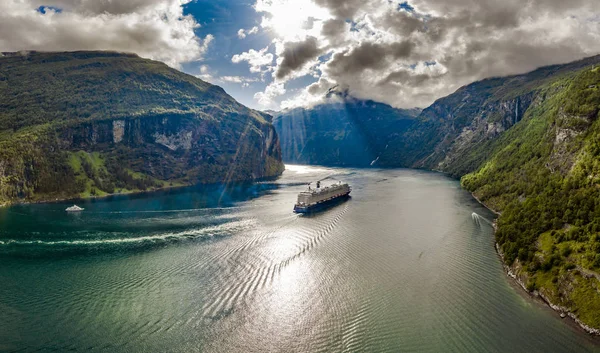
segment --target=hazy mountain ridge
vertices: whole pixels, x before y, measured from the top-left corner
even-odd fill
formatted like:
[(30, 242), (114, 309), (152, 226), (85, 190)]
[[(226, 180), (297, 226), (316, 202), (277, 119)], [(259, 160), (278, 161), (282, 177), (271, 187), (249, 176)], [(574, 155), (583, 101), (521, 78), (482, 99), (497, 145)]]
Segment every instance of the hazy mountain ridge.
[(388, 143), (408, 129), (415, 122), (415, 118), (421, 111), (417, 109), (409, 110), (396, 109), (386, 104), (365, 100), (356, 99), (342, 92), (334, 92), (330, 91), (327, 95), (326, 103), (308, 109), (300, 108), (274, 113), (273, 123), (282, 141), (282, 154), (284, 162), (293, 163), (364, 167), (372, 165), (381, 166), (378, 160), (387, 147)]
[(0, 195), (0, 201), (42, 200), (135, 191), (175, 185), (236, 180), (250, 180), (279, 174), (282, 170), (278, 137), (266, 114), (249, 109), (237, 102), (220, 88), (168, 67), (162, 63), (140, 58), (134, 55), (108, 52), (79, 52), (57, 53), (28, 52), (24, 53), (5, 53), (0, 59)]

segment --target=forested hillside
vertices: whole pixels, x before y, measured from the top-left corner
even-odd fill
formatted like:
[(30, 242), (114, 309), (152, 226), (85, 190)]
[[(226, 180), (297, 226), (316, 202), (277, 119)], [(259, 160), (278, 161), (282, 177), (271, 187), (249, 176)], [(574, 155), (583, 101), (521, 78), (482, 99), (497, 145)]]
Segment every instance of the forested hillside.
[(237, 102), (220, 88), (168, 67), (164, 64), (132, 55), (108, 52), (80, 52), (58, 53), (27, 52), (23, 53), (4, 53), (0, 58), (0, 202), (23, 200), (33, 201), (136, 191), (178, 185), (252, 179), (277, 175), (283, 170), (278, 137), (269, 120), (270, 116), (247, 108)]
[(554, 303), (562, 306), (575, 313), (583, 322), (596, 328), (600, 327), (600, 184), (600, 122), (598, 118), (600, 107), (600, 68), (588, 68), (577, 75), (557, 80), (547, 84), (537, 92), (534, 102), (521, 121), (489, 145), (489, 157), (477, 171), (463, 177), (462, 184), (477, 195), (483, 202), (502, 213), (498, 221), (497, 241), (507, 263), (512, 265), (530, 290), (537, 290)]
[(501, 213), (496, 234), (499, 250), (512, 270), (527, 287), (591, 327), (600, 328), (600, 123), (597, 115), (600, 110), (600, 55), (569, 64), (545, 67), (524, 75), (483, 80), (461, 88), (455, 93), (439, 100), (425, 110), (407, 132), (391, 143), (382, 160), (395, 160), (398, 165), (439, 170), (462, 179), (462, 184), (488, 206)]

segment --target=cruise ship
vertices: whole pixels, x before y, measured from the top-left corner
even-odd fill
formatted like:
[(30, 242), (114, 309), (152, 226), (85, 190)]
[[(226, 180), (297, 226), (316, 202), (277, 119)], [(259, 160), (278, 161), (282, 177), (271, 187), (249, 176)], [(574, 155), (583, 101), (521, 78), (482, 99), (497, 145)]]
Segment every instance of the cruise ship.
[(338, 201), (349, 197), (349, 195), (352, 189), (349, 184), (340, 182), (322, 188), (320, 181), (317, 181), (315, 189), (311, 188), (310, 183), (307, 191), (299, 193), (294, 209), (294, 213), (308, 213), (321, 210)]

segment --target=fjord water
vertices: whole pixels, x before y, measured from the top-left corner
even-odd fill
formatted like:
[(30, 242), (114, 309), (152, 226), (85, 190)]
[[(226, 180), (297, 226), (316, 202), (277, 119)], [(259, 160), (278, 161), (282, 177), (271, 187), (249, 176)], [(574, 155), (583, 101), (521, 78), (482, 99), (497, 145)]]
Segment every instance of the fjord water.
[[(492, 214), (480, 205), (453, 180), (439, 174), (407, 170), (361, 170), (290, 166), (279, 180), (246, 185), (200, 187), (82, 202), (82, 214), (65, 214), (66, 203), (16, 206), (0, 210), (0, 351), (206, 352), (315, 352), (323, 351), (415, 352), (600, 352), (596, 342), (543, 306), (521, 295), (506, 277), (493, 247)], [(290, 213), (297, 193), (309, 182), (326, 177), (348, 181), (354, 188), (351, 199), (315, 216), (300, 216)]]

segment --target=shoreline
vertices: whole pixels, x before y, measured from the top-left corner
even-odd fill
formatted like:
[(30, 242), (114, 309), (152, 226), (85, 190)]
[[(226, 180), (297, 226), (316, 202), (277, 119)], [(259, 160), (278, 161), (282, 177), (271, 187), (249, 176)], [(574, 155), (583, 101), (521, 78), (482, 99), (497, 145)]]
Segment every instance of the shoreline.
[[(497, 218), (492, 224), (494, 231), (494, 248), (501, 261), (504, 271), (508, 277), (529, 296), (527, 297), (537, 300), (558, 313), (561, 318), (569, 317), (571, 321), (577, 328), (594, 337), (600, 337), (600, 328), (594, 328), (584, 323), (573, 313), (567, 307), (562, 307), (553, 303), (545, 296), (537, 290), (531, 291), (528, 290), (525, 284), (514, 271), (512, 267), (506, 264), (504, 257), (499, 245), (495, 240), (495, 234), (497, 230)], [(501, 217), (501, 213), (490, 208), (472, 193), (471, 194), (475, 200), (487, 209), (496, 215)], [(600, 342), (596, 342), (595, 343), (600, 344)]]
[(66, 202), (87, 201), (99, 200), (111, 198), (111, 197), (128, 196), (153, 193), (162, 191), (179, 189), (183, 188), (190, 187), (197, 185), (209, 185), (207, 184), (189, 184), (185, 185), (167, 186), (151, 190), (141, 191), (136, 191), (121, 193), (115, 193), (98, 196), (80, 197), (73, 197), (57, 198), (45, 200), (25, 201), (8, 201), (4, 203), (0, 203), (0, 208), (8, 207), (12, 206), (21, 205), (49, 204)]
[(82, 197), (71, 197), (50, 199), (46, 200), (26, 201), (7, 201), (3, 203), (0, 203), (0, 209), (13, 206), (20, 205), (48, 204), (68, 202), (87, 201), (91, 201), (107, 199), (115, 197), (128, 196), (133, 196), (168, 191), (200, 186), (222, 185), (226, 185), (234, 183), (241, 184), (275, 180), (281, 176), (281, 173), (274, 176), (268, 176), (254, 179), (233, 181), (227, 183), (223, 182), (209, 183), (196, 183), (182, 184), (157, 188), (150, 190), (142, 191), (142, 190), (123, 193), (115, 193), (98, 196)]
[(594, 337), (600, 337), (600, 329), (594, 328), (584, 323), (573, 313), (567, 308), (555, 304), (550, 301), (548, 297), (536, 290), (532, 291), (528, 290), (525, 284), (514, 272), (512, 268), (506, 264), (498, 243), (494, 243), (496, 252), (500, 259), (503, 267), (508, 277), (512, 279), (530, 298), (536, 299), (559, 314), (562, 319), (569, 317), (571, 321), (577, 328)]

